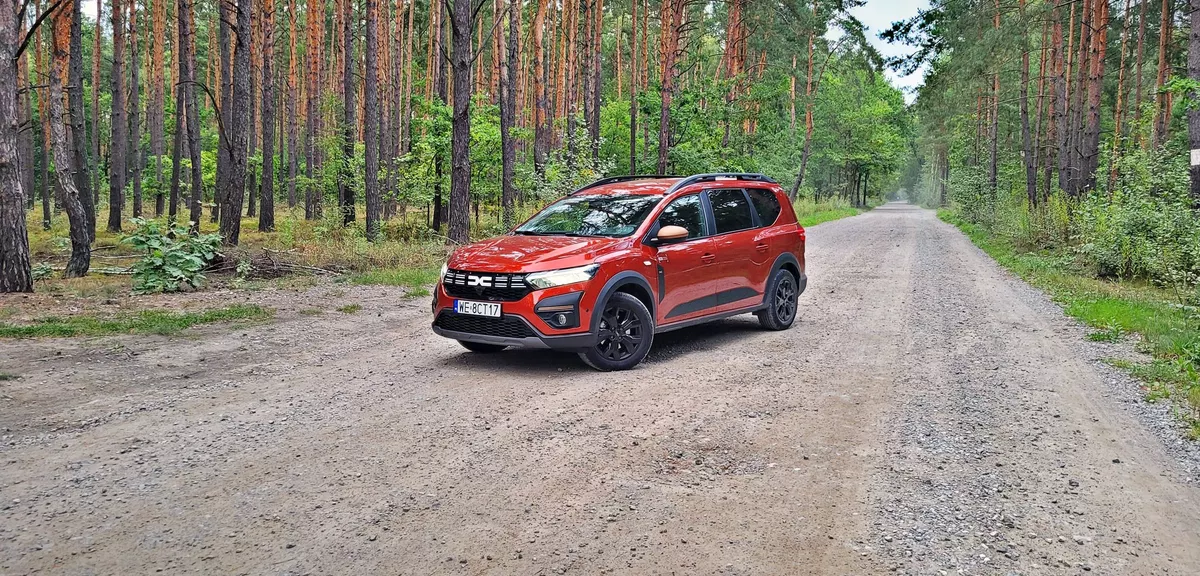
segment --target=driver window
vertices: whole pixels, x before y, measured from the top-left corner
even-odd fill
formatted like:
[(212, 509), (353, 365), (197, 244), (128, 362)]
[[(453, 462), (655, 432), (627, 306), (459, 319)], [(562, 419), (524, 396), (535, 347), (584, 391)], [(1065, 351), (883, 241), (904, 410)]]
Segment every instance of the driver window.
[(670, 203), (662, 212), (659, 218), (659, 228), (667, 226), (681, 226), (689, 231), (688, 239), (693, 239), (706, 236), (702, 204), (699, 193), (678, 198)]

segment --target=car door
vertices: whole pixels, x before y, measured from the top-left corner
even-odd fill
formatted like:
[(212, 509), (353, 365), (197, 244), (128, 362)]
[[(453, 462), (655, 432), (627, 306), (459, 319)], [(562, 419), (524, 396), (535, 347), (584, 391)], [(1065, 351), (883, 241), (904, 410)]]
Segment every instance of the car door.
[(715, 296), (720, 280), (717, 271), (717, 260), (701, 195), (697, 193), (679, 197), (671, 201), (661, 212), (651, 234), (667, 225), (682, 226), (690, 232), (687, 240), (656, 247), (658, 295), (657, 322), (662, 325), (684, 321), (711, 313), (716, 304)]
[(718, 256), (717, 273), (721, 278), (715, 296), (717, 301), (715, 311), (735, 310), (761, 301), (762, 293), (758, 286), (755, 262), (757, 229), (755, 215), (745, 191), (739, 188), (720, 188), (706, 190), (711, 209), (716, 252)]
[(787, 248), (789, 238), (795, 238), (795, 226), (788, 227), (778, 225), (782, 211), (782, 206), (776, 191), (765, 188), (747, 188), (746, 192), (754, 209), (757, 227), (752, 242), (754, 251), (750, 255), (751, 267), (748, 272), (751, 278), (753, 287), (760, 292), (766, 292), (766, 285), (770, 278), (771, 269), (777, 257)]

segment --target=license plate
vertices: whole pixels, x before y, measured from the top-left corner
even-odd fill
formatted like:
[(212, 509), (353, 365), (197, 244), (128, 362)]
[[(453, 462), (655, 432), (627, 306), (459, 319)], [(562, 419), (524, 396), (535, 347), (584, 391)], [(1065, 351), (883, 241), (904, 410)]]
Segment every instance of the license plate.
[(501, 305), (497, 303), (482, 302), (459, 300), (455, 300), (454, 305), (454, 312), (461, 314), (498, 318), (501, 316)]

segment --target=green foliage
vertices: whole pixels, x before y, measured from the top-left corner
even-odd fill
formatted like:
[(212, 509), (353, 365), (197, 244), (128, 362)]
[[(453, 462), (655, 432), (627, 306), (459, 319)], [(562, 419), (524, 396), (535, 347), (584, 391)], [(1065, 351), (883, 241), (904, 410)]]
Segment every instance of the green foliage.
[(117, 334), (148, 334), (171, 335), (196, 325), (218, 322), (260, 320), (270, 318), (274, 312), (259, 306), (239, 304), (227, 307), (199, 312), (174, 312), (163, 310), (146, 310), (135, 314), (104, 318), (89, 316), (57, 317), (40, 318), (29, 324), (14, 324), (0, 323), (0, 338), (99, 336)]
[(352, 314), (357, 312), (361, 310), (363, 305), (354, 303), (353, 304), (349, 304), (338, 307), (336, 311), (346, 314)]
[(852, 206), (848, 200), (836, 198), (816, 201), (803, 197), (794, 203), (794, 207), (800, 226), (809, 227), (830, 221), (857, 215), (861, 213), (863, 209)]
[(178, 224), (162, 224), (156, 220), (134, 219), (136, 230), (121, 241), (143, 254), (141, 260), (133, 265), (133, 288), (136, 293), (173, 292), (198, 286), (204, 279), (202, 272), (219, 254), (217, 250), (220, 245), (220, 236), (216, 234), (190, 236), (186, 227)]
[(354, 274), (348, 277), (348, 281), (354, 284), (365, 285), (383, 285), (403, 287), (409, 289), (409, 295), (428, 295), (427, 288), (438, 281), (438, 270), (434, 268), (392, 268), (390, 269), (380, 269)]
[(32, 278), (36, 281), (45, 280), (53, 276), (54, 269), (50, 263), (46, 262), (42, 262), (32, 267)]

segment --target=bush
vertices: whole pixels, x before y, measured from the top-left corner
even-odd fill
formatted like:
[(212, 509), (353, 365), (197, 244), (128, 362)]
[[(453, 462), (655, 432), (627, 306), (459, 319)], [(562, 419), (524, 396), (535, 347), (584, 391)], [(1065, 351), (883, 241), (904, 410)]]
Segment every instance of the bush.
[(1200, 226), (1193, 211), (1188, 188), (1189, 181), (1184, 157), (1135, 150), (1123, 157), (1118, 165), (1119, 177), (1110, 191), (1100, 190), (1081, 201), (1075, 221), (1075, 231), (1079, 242), (1078, 253), (1097, 275), (1106, 277), (1143, 278), (1168, 286), (1194, 285), (1200, 274)]
[(174, 292), (187, 288), (197, 287), (204, 278), (202, 271), (219, 256), (220, 235), (214, 234), (190, 236), (186, 227), (178, 224), (168, 224), (165, 229), (159, 221), (136, 218), (132, 221), (137, 227), (133, 233), (123, 238), (123, 242), (144, 253), (140, 261), (133, 265), (133, 290), (137, 293)]

